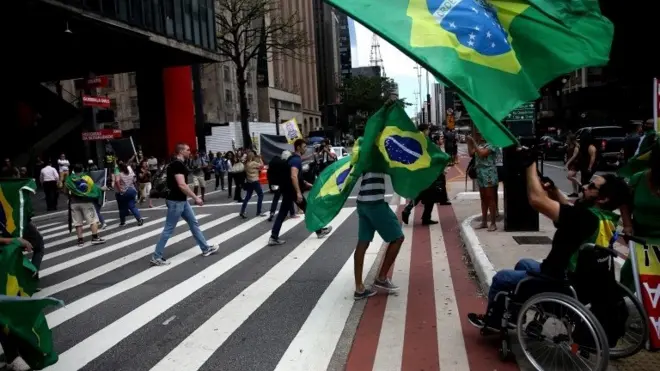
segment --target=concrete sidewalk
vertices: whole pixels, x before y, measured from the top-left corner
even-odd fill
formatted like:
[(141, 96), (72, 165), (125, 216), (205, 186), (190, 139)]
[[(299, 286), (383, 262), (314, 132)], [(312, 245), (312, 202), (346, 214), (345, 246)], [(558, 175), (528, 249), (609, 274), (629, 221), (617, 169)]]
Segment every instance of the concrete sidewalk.
[[(550, 250), (551, 244), (518, 244), (512, 237), (517, 236), (528, 236), (547, 237), (551, 240), (555, 230), (551, 221), (544, 216), (540, 216), (540, 232), (505, 232), (502, 217), (498, 222), (498, 230), (494, 232), (488, 232), (484, 229), (477, 230), (473, 228), (479, 225), (481, 218), (480, 203), (478, 193), (466, 191), (463, 181), (459, 183), (451, 182), (448, 187), (455, 214), (460, 224), (460, 232), (467, 251), (471, 259), (482, 290), (487, 293), (493, 276), (499, 269), (511, 269), (520, 258), (530, 258), (541, 260), (545, 258)], [(610, 362), (610, 370), (625, 371), (629, 370), (642, 371), (660, 370), (660, 353), (651, 353), (644, 350), (635, 355), (626, 359)], [(620, 255), (625, 257), (628, 251), (627, 246), (617, 244), (616, 248)], [(624, 260), (618, 257), (616, 271), (617, 275)], [(503, 199), (500, 193), (499, 207), (503, 209)], [(517, 357), (517, 362), (521, 362), (521, 357)]]

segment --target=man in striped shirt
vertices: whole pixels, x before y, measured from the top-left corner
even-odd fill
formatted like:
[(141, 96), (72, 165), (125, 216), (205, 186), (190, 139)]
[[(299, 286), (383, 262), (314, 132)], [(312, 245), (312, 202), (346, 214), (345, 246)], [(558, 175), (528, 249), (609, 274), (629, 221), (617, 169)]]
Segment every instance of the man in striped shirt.
[(357, 201), (358, 225), (358, 241), (354, 257), (355, 290), (354, 299), (360, 300), (377, 294), (374, 289), (365, 287), (363, 281), (363, 267), (365, 254), (376, 232), (388, 243), (387, 250), (382, 265), (374, 283), (374, 287), (389, 292), (394, 292), (399, 289), (388, 279), (387, 274), (392, 266), (403, 242), (404, 238), (400, 223), (396, 215), (385, 200), (385, 174), (381, 173), (367, 172), (362, 175)]

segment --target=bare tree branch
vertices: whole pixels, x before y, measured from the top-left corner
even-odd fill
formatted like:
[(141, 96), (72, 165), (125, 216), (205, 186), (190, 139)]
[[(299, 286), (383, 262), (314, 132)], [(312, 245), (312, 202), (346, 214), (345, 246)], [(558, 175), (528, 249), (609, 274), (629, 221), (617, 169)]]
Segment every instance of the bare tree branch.
[(248, 123), (248, 112), (246, 93), (246, 78), (245, 74), (251, 63), (265, 51), (267, 60), (272, 60), (283, 56), (305, 61), (312, 56), (308, 54), (312, 43), (311, 36), (305, 30), (304, 21), (296, 11), (285, 14), (280, 5), (280, 0), (220, 0), (215, 3), (216, 35), (217, 35), (216, 46), (218, 54), (234, 63), (237, 78), (244, 143), (247, 148), (251, 140)]

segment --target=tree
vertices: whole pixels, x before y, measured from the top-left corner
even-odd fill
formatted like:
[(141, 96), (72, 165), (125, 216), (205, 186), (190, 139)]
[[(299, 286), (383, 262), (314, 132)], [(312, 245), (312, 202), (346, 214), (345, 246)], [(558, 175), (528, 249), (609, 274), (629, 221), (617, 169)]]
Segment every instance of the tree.
[(303, 30), (303, 22), (297, 12), (286, 14), (279, 8), (280, 0), (222, 0), (216, 2), (217, 41), (216, 45), (218, 54), (235, 64), (236, 79), (238, 87), (242, 134), (245, 147), (252, 148), (252, 142), (248, 122), (249, 110), (246, 93), (246, 73), (251, 62), (259, 57), (270, 58), (274, 55), (303, 59), (306, 57), (303, 53), (310, 44), (307, 33)]
[[(389, 97), (390, 93), (396, 91), (397, 85), (392, 78), (377, 76), (352, 76), (344, 78), (339, 89), (342, 101), (342, 108), (344, 117), (350, 116), (354, 117), (353, 124), (363, 122), (368, 117), (380, 109)], [(406, 106), (411, 104), (406, 103), (404, 98), (399, 101)]]

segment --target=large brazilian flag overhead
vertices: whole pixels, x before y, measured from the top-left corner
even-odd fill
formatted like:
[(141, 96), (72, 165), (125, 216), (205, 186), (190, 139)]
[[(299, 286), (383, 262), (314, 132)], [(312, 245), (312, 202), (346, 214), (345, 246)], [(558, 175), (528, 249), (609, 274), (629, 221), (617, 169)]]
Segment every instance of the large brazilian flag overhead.
[(323, 0), (347, 14), (389, 42), (421, 65), (445, 84), (457, 89), (472, 119), (487, 141), (496, 146), (505, 147), (518, 142), (501, 122), (512, 110), (538, 97), (539, 88), (561, 75), (569, 73), (581, 67), (603, 65), (608, 61), (613, 34), (613, 26), (600, 12), (598, 1), (592, 0), (347, 0)]

